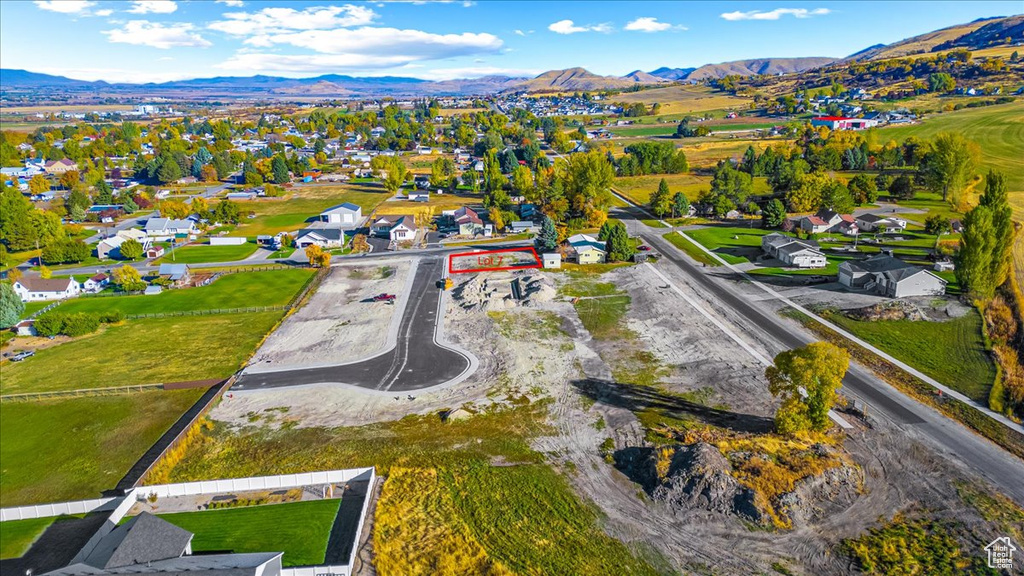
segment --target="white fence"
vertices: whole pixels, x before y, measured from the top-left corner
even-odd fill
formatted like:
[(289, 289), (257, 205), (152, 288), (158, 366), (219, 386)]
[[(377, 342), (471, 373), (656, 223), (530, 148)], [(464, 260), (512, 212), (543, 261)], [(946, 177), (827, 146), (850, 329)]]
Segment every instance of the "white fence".
[(102, 498), (96, 499), (26, 506), (6, 508), (0, 509), (0, 521), (41, 518), (54, 516), (80, 514), (98, 511), (112, 510), (116, 505), (115, 498)]
[(154, 493), (158, 498), (204, 494), (272, 489), (293, 488), (309, 485), (343, 483), (362, 477), (371, 478), (375, 472), (373, 468), (352, 469), (314, 472), (296, 474), (194, 482), (136, 487), (128, 496), (134, 499), (137, 493), (142, 499)]

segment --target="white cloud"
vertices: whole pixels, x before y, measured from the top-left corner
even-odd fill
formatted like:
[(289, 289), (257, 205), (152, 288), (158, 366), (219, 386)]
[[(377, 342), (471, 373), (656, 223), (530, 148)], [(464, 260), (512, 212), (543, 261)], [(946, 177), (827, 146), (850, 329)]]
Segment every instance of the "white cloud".
[(784, 15), (791, 15), (797, 18), (807, 18), (813, 16), (830, 14), (830, 10), (826, 8), (819, 8), (810, 10), (803, 8), (779, 8), (767, 12), (756, 10), (747, 12), (735, 11), (721, 14), (721, 18), (730, 21), (753, 20), (777, 20)]
[(133, 7), (127, 12), (137, 14), (145, 14), (149, 13), (162, 14), (174, 13), (177, 9), (177, 4), (172, 0), (136, 0), (132, 2)]
[(144, 20), (133, 20), (126, 23), (120, 28), (101, 32), (107, 36), (110, 42), (149, 46), (161, 49), (168, 49), (174, 47), (208, 47), (212, 44), (194, 32), (193, 24), (186, 23), (176, 23), (164, 24), (151, 22)]
[(594, 25), (577, 26), (573, 20), (567, 19), (550, 24), (548, 28), (551, 31), (560, 34), (571, 34), (585, 32), (611, 32), (611, 26), (606, 23)]
[(84, 14), (88, 9), (97, 3), (89, 0), (35, 0), (35, 5), (40, 9), (48, 11), (66, 14)]
[(686, 27), (658, 21), (655, 17), (640, 17), (628, 23), (624, 28), (626, 31), (637, 31), (650, 33), (668, 30), (672, 29), (677, 30), (687, 30)]
[(97, 10), (92, 13), (96, 16), (102, 17), (106, 17), (109, 16), (113, 14), (113, 10), (109, 9), (104, 9), (102, 10)]
[(240, 7), (244, 6), (244, 0), (215, 0), (216, 3), (224, 4), (230, 7)]
[(367, 7), (348, 4), (341, 6), (331, 6), (311, 7), (301, 10), (289, 8), (266, 8), (257, 12), (242, 12), (224, 13), (224, 20), (211, 23), (208, 28), (236, 36), (278, 33), (288, 31), (327, 29), (365, 25), (370, 23), (378, 16), (373, 10)]
[(524, 36), (524, 37), (534, 33), (534, 30), (530, 30), (524, 31), (525, 30), (515, 29), (514, 33), (519, 36)]

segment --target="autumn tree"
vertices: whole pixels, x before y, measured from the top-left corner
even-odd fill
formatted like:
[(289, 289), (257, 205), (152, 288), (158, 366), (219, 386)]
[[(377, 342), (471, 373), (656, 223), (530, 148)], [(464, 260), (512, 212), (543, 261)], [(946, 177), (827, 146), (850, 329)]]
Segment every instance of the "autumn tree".
[(182, 219), (187, 217), (191, 212), (191, 208), (182, 201), (174, 200), (164, 200), (157, 206), (161, 217), (175, 219)]
[(143, 253), (143, 245), (134, 239), (126, 239), (120, 246), (120, 253), (123, 258), (129, 260), (135, 260), (141, 257)]
[(830, 427), (828, 413), (839, 399), (838, 392), (849, 365), (850, 356), (848, 351), (826, 342), (815, 342), (803, 347), (783, 352), (774, 357), (774, 365), (766, 369), (770, 392), (781, 399), (781, 404), (776, 412), (775, 423), (777, 431), (782, 434), (793, 434), (805, 431), (823, 431)]
[(954, 209), (961, 210), (967, 205), (964, 193), (974, 173), (980, 154), (977, 144), (966, 139), (962, 134), (946, 132), (938, 135), (933, 143), (933, 150), (925, 156), (923, 169), (926, 183), (931, 190), (941, 193), (944, 201), (948, 201)]
[(351, 247), (353, 252), (357, 253), (361, 253), (368, 252), (370, 248), (366, 235), (362, 234), (357, 234), (353, 237)]
[(455, 174), (455, 165), (451, 158), (443, 157), (436, 158), (431, 166), (430, 186), (435, 189), (447, 189), (454, 188), (456, 179)]
[(37, 195), (49, 191), (50, 187), (50, 183), (45, 177), (40, 174), (36, 174), (30, 179), (28, 184), (29, 188), (29, 192), (33, 195)]
[(320, 246), (311, 243), (305, 250), (305, 254), (311, 266), (321, 268), (330, 266), (331, 254), (323, 250)]
[(397, 193), (405, 181), (408, 173), (407, 167), (398, 157), (392, 156), (375, 156), (371, 162), (371, 168), (376, 176), (381, 179), (386, 190), (393, 194)]
[(127, 264), (115, 269), (112, 274), (112, 282), (124, 292), (131, 292), (144, 290), (146, 285), (137, 269)]

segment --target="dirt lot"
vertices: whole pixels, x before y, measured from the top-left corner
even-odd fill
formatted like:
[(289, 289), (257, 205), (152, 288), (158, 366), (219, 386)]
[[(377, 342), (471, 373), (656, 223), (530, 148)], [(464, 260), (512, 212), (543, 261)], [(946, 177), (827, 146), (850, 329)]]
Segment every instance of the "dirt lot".
[(257, 353), (247, 371), (254, 372), (286, 369), (299, 366), (306, 367), (335, 364), (363, 359), (383, 350), (388, 336), (388, 327), (405, 301), (400, 299), (394, 304), (369, 302), (374, 295), (382, 293), (402, 295), (408, 293), (407, 280), (412, 278), (410, 261), (390, 261), (386, 266), (335, 266), (307, 303), (289, 317), (266, 341)]

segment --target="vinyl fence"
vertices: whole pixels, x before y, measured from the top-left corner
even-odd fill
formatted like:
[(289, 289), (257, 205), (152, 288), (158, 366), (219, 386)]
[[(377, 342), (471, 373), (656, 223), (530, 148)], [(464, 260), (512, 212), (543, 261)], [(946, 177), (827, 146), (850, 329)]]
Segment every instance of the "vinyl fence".
[(116, 507), (116, 498), (103, 498), (65, 502), (5, 508), (0, 509), (0, 521), (41, 518), (55, 516), (81, 514), (93, 512), (112, 510)]

